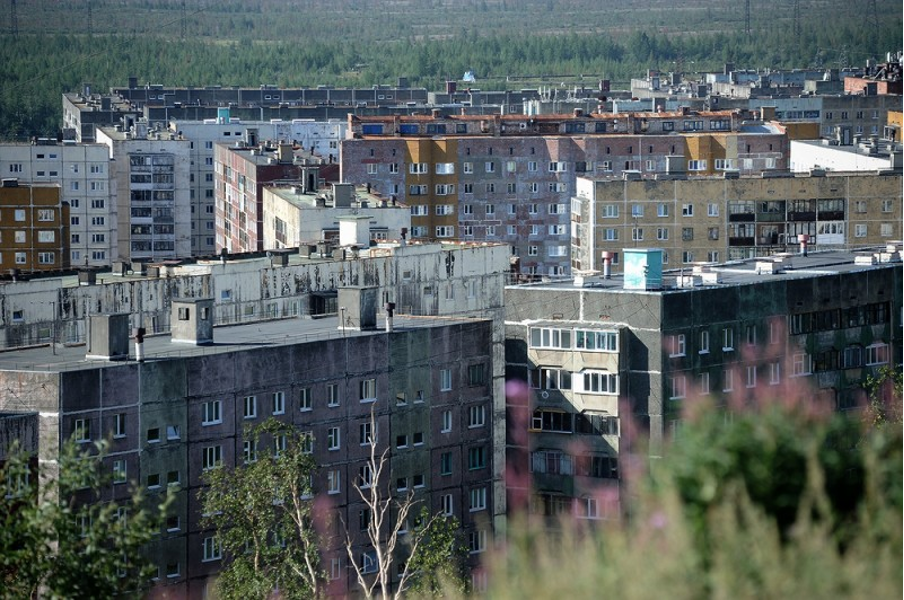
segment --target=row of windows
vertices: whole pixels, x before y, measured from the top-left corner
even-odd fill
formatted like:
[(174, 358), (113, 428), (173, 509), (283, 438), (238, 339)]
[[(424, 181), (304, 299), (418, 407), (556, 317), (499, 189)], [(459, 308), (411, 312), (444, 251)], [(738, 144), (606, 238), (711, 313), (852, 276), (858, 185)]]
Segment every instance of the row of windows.
[(531, 327), (529, 331), (530, 348), (572, 350), (602, 352), (618, 352), (618, 334), (614, 331), (602, 331), (578, 329), (570, 329)]
[[(743, 384), (745, 388), (752, 389), (759, 385), (761, 377), (765, 376), (769, 385), (777, 385), (781, 383), (782, 369), (782, 362), (773, 362), (765, 365), (749, 365), (739, 368), (737, 372), (742, 373), (744, 378)], [(809, 376), (813, 371), (813, 361), (811, 356), (804, 352), (799, 352), (792, 355), (791, 366), (791, 377)], [(670, 377), (668, 395), (673, 400), (686, 398), (688, 393), (688, 374), (677, 374)], [(706, 395), (713, 392), (710, 372), (703, 372), (698, 375), (696, 383), (696, 395)], [(722, 370), (721, 375), (722, 392), (731, 392), (735, 390), (735, 379), (736, 370), (730, 368)], [(878, 358), (884, 356), (887, 363), (887, 345), (884, 350), (876, 349), (874, 356)]]
[(569, 413), (559, 409), (539, 408), (533, 412), (531, 423), (531, 430), (547, 432), (588, 434), (599, 435), (619, 435), (619, 421), (617, 417), (604, 414), (580, 413), (581, 414)]
[(822, 331), (826, 331), (868, 325), (884, 324), (888, 322), (889, 314), (889, 303), (873, 303), (868, 305), (855, 306), (844, 309), (830, 309), (807, 313), (793, 314), (789, 316), (789, 328), (792, 335)]
[(576, 475), (595, 478), (618, 479), (618, 458), (601, 455), (583, 455), (573, 456), (561, 450), (538, 450), (531, 453), (531, 472), (535, 473), (567, 475)]

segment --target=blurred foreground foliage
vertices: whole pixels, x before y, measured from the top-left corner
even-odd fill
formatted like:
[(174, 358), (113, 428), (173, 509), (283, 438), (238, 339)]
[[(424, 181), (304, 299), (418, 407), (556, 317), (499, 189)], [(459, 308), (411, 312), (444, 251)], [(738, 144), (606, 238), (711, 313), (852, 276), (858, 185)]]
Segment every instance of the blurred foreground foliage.
[(667, 596), (673, 599), (724, 598), (902, 598), (902, 438), (900, 422), (885, 422), (876, 427), (872, 418), (852, 418), (805, 408), (774, 405), (760, 411), (737, 413), (707, 411), (684, 427), (656, 467), (622, 491), (622, 503), (631, 507), (621, 522), (562, 521), (552, 534), (522, 521), (512, 520), (507, 545), (489, 559), (489, 596), (494, 598), (553, 597), (596, 597), (610, 590), (625, 599)]

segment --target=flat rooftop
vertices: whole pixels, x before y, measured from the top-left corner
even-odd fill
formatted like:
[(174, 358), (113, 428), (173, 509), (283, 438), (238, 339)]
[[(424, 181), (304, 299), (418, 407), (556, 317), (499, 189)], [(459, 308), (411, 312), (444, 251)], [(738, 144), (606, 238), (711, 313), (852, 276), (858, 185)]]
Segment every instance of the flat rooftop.
[[(789, 279), (800, 279), (885, 268), (902, 268), (902, 242), (889, 242), (895, 244), (896, 252), (886, 253), (886, 247), (855, 250), (810, 251), (807, 256), (796, 254), (785, 254), (719, 263), (699, 263), (687, 265), (682, 268), (663, 270), (662, 288), (649, 290), (625, 289), (623, 273), (614, 274), (607, 280), (602, 278), (601, 272), (586, 275), (583, 285), (575, 283), (575, 278), (508, 285), (505, 289), (516, 288), (597, 291), (609, 293), (654, 294), (688, 293), (701, 289), (746, 285)], [(884, 263), (874, 257), (875, 264), (863, 264), (878, 253), (882, 253)], [(680, 286), (679, 279), (693, 276), (694, 280)], [(762, 266), (772, 264), (773, 270)], [(718, 278), (718, 283), (710, 282)]]
[[(378, 313), (376, 330), (339, 329), (340, 318), (336, 315), (317, 318), (293, 318), (254, 322), (248, 324), (214, 327), (214, 344), (197, 346), (188, 343), (172, 342), (169, 334), (145, 336), (144, 345), (144, 362), (162, 361), (172, 359), (202, 356), (248, 350), (279, 347), (334, 339), (363, 337), (385, 334), (385, 316)], [(87, 349), (85, 344), (65, 346), (58, 343), (53, 351), (49, 345), (21, 349), (0, 353), (0, 371), (23, 371), (46, 372), (74, 371), (135, 362), (134, 340), (129, 339), (130, 356), (128, 360), (116, 360), (86, 359)], [(393, 331), (398, 332), (479, 321), (484, 319), (456, 317), (413, 317), (396, 315), (393, 320)]]

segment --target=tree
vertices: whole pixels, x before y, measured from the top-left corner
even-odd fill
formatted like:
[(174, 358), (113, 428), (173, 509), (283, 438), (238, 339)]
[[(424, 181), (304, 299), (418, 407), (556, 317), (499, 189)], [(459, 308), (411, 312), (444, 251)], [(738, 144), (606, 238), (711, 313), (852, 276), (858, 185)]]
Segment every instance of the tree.
[[(353, 487), (365, 505), (369, 515), (366, 530), (367, 539), (373, 549), (364, 557), (356, 557), (351, 535), (346, 524), (346, 550), (360, 589), (368, 600), (378, 595), (383, 600), (398, 600), (413, 585), (423, 592), (438, 592), (444, 576), (454, 580), (457, 587), (462, 588), (464, 562), (461, 551), (464, 547), (455, 533), (459, 528), (456, 521), (439, 513), (432, 513), (424, 506), (418, 515), (415, 527), (409, 531), (407, 525), (413, 511), (421, 502), (411, 490), (402, 497), (392, 497), (387, 483), (389, 467), (389, 445), (381, 453), (378, 449), (376, 416), (372, 410), (370, 420), (369, 455), (358, 479), (354, 481)], [(405, 550), (407, 556), (395, 590), (391, 591), (392, 567), (398, 556), (397, 551)]]
[[(313, 526), (313, 497), (311, 480), (315, 465), (311, 452), (312, 437), (272, 418), (258, 426), (244, 429), (244, 463), (232, 469), (219, 467), (206, 472), (207, 488), (200, 493), (204, 516), (201, 526), (216, 528), (218, 542), (225, 553), (224, 566), (217, 582), (218, 591), (223, 598), (267, 598), (278, 585), (282, 598), (320, 597), (324, 576), (319, 567), (318, 538)], [(261, 450), (261, 444), (269, 445), (270, 451)]]
[(0, 469), (0, 577), (4, 597), (34, 598), (38, 593), (45, 598), (107, 598), (148, 587), (154, 568), (142, 555), (142, 549), (158, 531), (171, 497), (167, 495), (162, 503), (155, 506), (136, 486), (131, 489), (130, 497), (122, 504), (103, 498), (113, 475), (101, 467), (108, 450), (105, 442), (99, 442), (85, 450), (70, 439), (62, 445), (56, 467), (35, 467), (26, 454), (14, 448), (9, 459)]

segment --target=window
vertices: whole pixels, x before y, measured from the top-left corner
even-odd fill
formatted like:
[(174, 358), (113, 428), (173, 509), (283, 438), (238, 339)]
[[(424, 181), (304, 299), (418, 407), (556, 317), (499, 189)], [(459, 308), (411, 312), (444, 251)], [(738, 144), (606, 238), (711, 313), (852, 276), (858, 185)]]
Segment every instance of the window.
[(709, 372), (703, 372), (700, 375), (699, 393), (703, 395), (709, 394), (711, 390), (710, 377)]
[(723, 388), (723, 392), (729, 392), (733, 390), (733, 371), (729, 369), (722, 370)]
[(707, 203), (707, 216), (712, 217), (719, 217), (719, 205), (712, 203)]
[(415, 446), (424, 445), (424, 437), (423, 432), (414, 432), (412, 439), (413, 445)]
[(253, 463), (257, 461), (257, 442), (254, 440), (247, 440), (243, 442), (243, 460), (245, 464), (249, 464)]
[(617, 332), (607, 331), (579, 330), (575, 330), (575, 348), (587, 351), (597, 351), (618, 352), (618, 339)]
[(15, 209), (14, 214), (14, 220), (20, 222), (25, 221), (25, 210), (23, 209)]
[(582, 382), (583, 387), (580, 391), (591, 394), (607, 394), (618, 395), (618, 378), (617, 374), (604, 371), (583, 371), (581, 379), (578, 380)]
[(246, 419), (252, 419), (257, 417), (256, 409), (256, 396), (248, 396), (243, 398), (243, 417)]
[(444, 516), (451, 516), (453, 513), (453, 498), (452, 494), (445, 494), (441, 496), (441, 511)]
[(328, 450), (338, 450), (340, 447), (340, 431), (339, 427), (331, 427), (328, 431), (327, 440)]
[(561, 433), (573, 433), (574, 429), (573, 418), (573, 414), (556, 409), (538, 409), (533, 412), (530, 429), (536, 431), (543, 431)]
[(180, 577), (180, 563), (177, 562), (173, 563), (167, 563), (166, 568), (166, 577), (169, 579), (174, 579)]
[(619, 214), (619, 206), (616, 204), (605, 204), (603, 207), (603, 218), (618, 218)]
[(707, 160), (688, 160), (688, 171), (703, 171), (707, 170)]
[(469, 533), (469, 550), (471, 554), (484, 552), (486, 548), (486, 530), (476, 530)]
[(438, 238), (449, 238), (454, 237), (455, 226), (437, 226), (435, 229), (437, 239)]
[(862, 238), (867, 236), (867, 224), (854, 224), (854, 236), (857, 238)]
[(202, 466), (203, 470), (208, 470), (220, 466), (222, 462), (222, 446), (218, 445), (210, 446), (203, 448), (202, 455)]
[(732, 328), (723, 328), (723, 343), (722, 348), (723, 352), (728, 352), (733, 351), (733, 334), (734, 332)]
[(327, 399), (329, 407), (339, 407), (339, 401), (338, 384), (327, 384)]
[(337, 469), (333, 469), (328, 471), (327, 476), (327, 494), (336, 494), (340, 493), (340, 471)]
[(657, 240), (664, 241), (669, 239), (669, 228), (657, 228)]
[(691, 227), (683, 227), (682, 230), (682, 241), (692, 241), (694, 238), (694, 229)]
[(682, 216), (688, 217), (693, 216), (694, 212), (694, 208), (693, 204), (683, 204), (682, 207)]
[(452, 431), (452, 410), (444, 410), (442, 413), (442, 418), (441, 433), (448, 433)]
[(312, 411), (312, 397), (311, 388), (306, 387), (299, 390), (299, 405), (300, 411)]
[(567, 329), (543, 328), (530, 328), (530, 346), (533, 348), (558, 349), (571, 349), (571, 330)]
[(313, 454), (314, 437), (313, 432), (309, 431), (305, 431), (300, 433), (300, 449), (303, 454)]
[(636, 228), (632, 228), (632, 241), (642, 241), (644, 238), (644, 233), (643, 228), (639, 228), (635, 227)]
[(452, 474), (452, 452), (443, 452), (440, 457), (440, 474), (446, 476)]
[(478, 487), (470, 490), (469, 497), (469, 510), (472, 512), (483, 510), (485, 510), (487, 505), (487, 487)]
[(486, 163), (485, 161), (485, 172), (488, 173), (494, 173), (495, 171), (495, 163), (491, 161), (487, 161)]
[[(377, 572), (378, 566), (376, 554), (375, 550), (371, 549), (363, 552), (361, 556), (361, 572), (364, 574), (369, 574)], [(366, 530), (366, 526), (361, 529)]]
[(557, 474), (570, 475), (574, 474), (574, 466), (572, 456), (561, 451), (557, 450), (543, 450), (531, 452), (531, 472), (538, 473)]
[(76, 442), (83, 443), (91, 441), (90, 430), (90, 421), (87, 419), (76, 419), (74, 424), (73, 435)]
[(369, 463), (365, 463), (359, 467), (358, 476), (356, 482), (361, 489), (369, 488), (373, 482), (373, 473)]
[(279, 434), (274, 436), (273, 440), (274, 450), (274, 457), (278, 458), (284, 454), (286, 450), (287, 446), (287, 438), (286, 434)]
[(208, 537), (203, 539), (203, 551), (202, 562), (208, 562), (222, 559), (221, 558), (221, 551), (218, 543), (216, 537)]
[(442, 369), (440, 372), (440, 391), (450, 391), (452, 388), (452, 374), (450, 369)]
[(700, 330), (700, 346), (699, 353), (704, 354), (709, 352), (710, 334), (709, 330)]
[(125, 483), (127, 478), (127, 464), (125, 459), (118, 459), (113, 461), (113, 483), (116, 484), (121, 483)]
[(885, 237), (891, 237), (893, 234), (893, 227), (891, 223), (880, 223), (880, 236)]
[(364, 446), (370, 444), (374, 442), (373, 429), (373, 422), (367, 421), (359, 424), (359, 435), (360, 445)]
[(475, 405), (469, 407), (468, 414), (468, 427), (470, 428), (481, 427), (485, 425), (485, 405)]
[(210, 425), (217, 424), (222, 422), (221, 407), (221, 401), (217, 400), (205, 402), (202, 407), (202, 425)]
[(122, 438), (126, 436), (125, 425), (125, 414), (121, 413), (114, 415), (113, 431), (113, 435), (114, 439), (118, 438)]
[(462, 166), (464, 168), (462, 169), (464, 174), (472, 174), (473, 172), (473, 163), (471, 162), (464, 162)]
[(147, 443), (156, 443), (160, 442), (160, 429), (155, 427), (156, 428), (149, 428), (147, 431)]
[(481, 469), (486, 467), (486, 448), (483, 446), (476, 446), (468, 449), (468, 466), (469, 470)]
[(363, 403), (372, 402), (376, 401), (377, 392), (376, 391), (376, 378), (361, 380), (359, 387), (359, 400)]
[(769, 364), (769, 385), (777, 385), (780, 383), (780, 379), (781, 367), (779, 362)]
[(670, 335), (667, 340), (669, 353), (670, 357), (684, 356), (686, 352), (686, 343), (685, 334)]
[(686, 397), (686, 379), (684, 375), (675, 375), (670, 378), (670, 391), (669, 395), (670, 399), (681, 399)]
[(284, 392), (281, 391), (273, 393), (273, 407), (272, 414), (276, 415), (285, 414), (285, 396)]
[(746, 388), (755, 388), (757, 379), (757, 367), (754, 365), (750, 365), (746, 367)]
[(792, 357), (792, 376), (796, 376), (809, 375), (812, 371), (812, 360), (809, 354), (805, 353), (795, 353)]
[(880, 342), (869, 345), (865, 348), (866, 354), (866, 365), (872, 365), (884, 364), (888, 363), (888, 345)]
[(414, 175), (423, 174), (428, 174), (428, 163), (409, 163), (409, 173)]
[(603, 233), (604, 233), (604, 241), (618, 241), (618, 230), (614, 228), (606, 228)]

